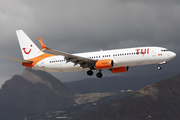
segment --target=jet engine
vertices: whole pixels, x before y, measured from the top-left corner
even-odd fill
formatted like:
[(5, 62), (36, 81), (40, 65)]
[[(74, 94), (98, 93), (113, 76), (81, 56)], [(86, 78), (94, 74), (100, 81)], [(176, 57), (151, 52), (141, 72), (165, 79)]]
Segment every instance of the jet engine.
[(109, 69), (113, 67), (114, 65), (114, 64), (113, 60), (109, 59), (104, 59), (106, 60), (101, 60), (97, 61), (95, 65), (96, 69)]
[(129, 70), (129, 66), (126, 66), (122, 67), (113, 68), (110, 70), (114, 73), (116, 73), (127, 72)]

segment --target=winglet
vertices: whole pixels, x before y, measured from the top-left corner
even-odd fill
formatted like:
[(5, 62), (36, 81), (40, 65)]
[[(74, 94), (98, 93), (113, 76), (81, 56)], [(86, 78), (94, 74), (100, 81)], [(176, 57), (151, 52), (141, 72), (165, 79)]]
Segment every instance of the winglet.
[(42, 48), (42, 50), (40, 50), (40, 52), (46, 49), (49, 49), (47, 47), (40, 38), (41, 37), (37, 37)]

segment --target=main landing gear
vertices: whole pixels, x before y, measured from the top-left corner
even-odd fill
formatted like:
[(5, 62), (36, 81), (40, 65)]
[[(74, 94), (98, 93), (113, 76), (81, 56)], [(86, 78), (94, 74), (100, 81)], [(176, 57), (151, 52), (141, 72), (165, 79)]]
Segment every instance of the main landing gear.
[[(103, 74), (101, 73), (101, 69), (96, 75), (98, 78), (102, 78)], [(93, 75), (93, 71), (92, 70), (88, 70), (87, 73), (87, 75), (92, 76)]]
[(98, 78), (102, 78), (103, 75), (100, 70), (96, 75)]
[(93, 71), (92, 70), (88, 70), (87, 73), (87, 75), (92, 76), (93, 75)]

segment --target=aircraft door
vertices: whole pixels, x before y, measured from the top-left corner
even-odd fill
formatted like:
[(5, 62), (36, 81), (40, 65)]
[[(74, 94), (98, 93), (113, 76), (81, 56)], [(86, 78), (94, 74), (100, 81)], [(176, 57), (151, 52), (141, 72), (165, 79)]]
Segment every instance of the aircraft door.
[(41, 66), (43, 70), (45, 70), (45, 66), (44, 59), (41, 63)]
[(153, 49), (152, 52), (152, 56), (155, 57), (156, 55), (156, 49)]

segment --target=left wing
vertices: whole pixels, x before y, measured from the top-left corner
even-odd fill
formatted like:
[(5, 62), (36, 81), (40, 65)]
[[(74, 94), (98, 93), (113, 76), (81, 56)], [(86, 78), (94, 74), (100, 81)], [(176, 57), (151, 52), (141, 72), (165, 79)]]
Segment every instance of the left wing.
[(95, 69), (94, 66), (96, 62), (96, 60), (89, 59), (84, 57), (73, 55), (65, 52), (59, 51), (52, 49), (51, 49), (47, 47), (46, 46), (38, 36), (38, 39), (42, 48), (42, 50), (40, 51), (47, 50), (51, 52), (65, 57), (63, 58), (67, 60), (67, 62), (73, 62), (74, 64), (74, 66), (78, 64), (80, 64), (80, 65), (84, 70), (84, 68), (88, 68), (92, 70), (93, 69)]

